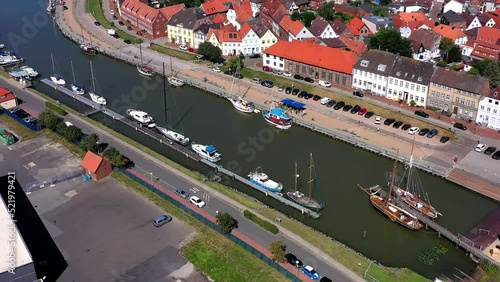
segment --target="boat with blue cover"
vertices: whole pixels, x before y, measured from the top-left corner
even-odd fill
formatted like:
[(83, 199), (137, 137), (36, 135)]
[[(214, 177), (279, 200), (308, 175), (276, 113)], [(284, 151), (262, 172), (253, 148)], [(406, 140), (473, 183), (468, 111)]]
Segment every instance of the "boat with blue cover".
[(202, 158), (214, 163), (220, 161), (221, 159), (221, 154), (217, 152), (216, 148), (212, 145), (208, 145), (196, 144), (193, 143), (191, 146), (194, 151)]
[(261, 168), (259, 167), (254, 171), (250, 172), (248, 176), (250, 181), (255, 184), (271, 192), (275, 193), (279, 193), (283, 190), (283, 185), (274, 181), (270, 179), (269, 178), (267, 174), (263, 173)]
[(272, 108), (272, 109), (263, 113), (263, 116), (266, 121), (274, 125), (278, 128), (281, 129), (285, 129), (285, 130), (290, 128), (292, 124), (291, 119), (292, 119), (290, 115), (284, 110), (279, 108)]

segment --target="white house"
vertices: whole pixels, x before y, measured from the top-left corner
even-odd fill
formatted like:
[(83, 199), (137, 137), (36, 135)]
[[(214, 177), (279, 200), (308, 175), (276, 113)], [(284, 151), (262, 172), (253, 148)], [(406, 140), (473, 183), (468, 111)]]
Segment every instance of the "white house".
[(461, 14), (463, 11), (463, 6), (465, 5), (455, 0), (451, 0), (443, 6), (443, 14), (451, 10), (452, 11), (458, 14)]
[(244, 23), (240, 30), (239, 31), (241, 39), (242, 37), (242, 42), (241, 49), (243, 54), (246, 55), (256, 54), (260, 53), (260, 38), (252, 28), (248, 23)]
[(390, 73), (397, 55), (391, 53), (373, 49), (365, 53), (357, 62), (353, 67), (353, 71), (352, 88), (369, 91), (375, 95), (386, 96), (388, 79)]
[(265, 0), (250, 0), (250, 4), (252, 13), (252, 16), (256, 18), (259, 14), (260, 12), (260, 8), (263, 2), (264, 4)]
[(286, 33), (288, 33), (288, 41), (291, 42), (294, 40), (302, 40), (315, 37), (304, 25), (301, 21), (292, 21), (288, 16), (284, 16), (280, 22), (279, 25), (281, 29), (280, 31), (282, 30)]
[(492, 90), (490, 94), (484, 97), (480, 100), (479, 105), (478, 112), (476, 118), (476, 122), (480, 122), (481, 124), (486, 126), (495, 130), (500, 130), (500, 86), (498, 86)]
[(312, 22), (309, 28), (309, 30), (312, 34), (318, 38), (326, 39), (329, 38), (337, 38), (339, 37), (335, 32), (330, 24), (322, 18), (323, 17), (317, 16)]
[(194, 31), (194, 45), (192, 46), (193, 48), (198, 49), (200, 44), (206, 41), (207, 41), (207, 37), (210, 27), (210, 25), (208, 24), (200, 24)]
[(421, 29), (413, 31), (409, 37), (409, 39), (413, 44), (413, 59), (424, 61), (429, 61), (440, 57), (440, 51), (439, 46), (441, 41), (443, 37), (439, 34), (434, 32), (431, 30)]
[(475, 28), (482, 27), (482, 25), (480, 21), (478, 16), (475, 16), (474, 18), (466, 28), (466, 30), (474, 29)]
[(230, 56), (240, 54), (242, 51), (242, 40), (238, 31), (236, 31), (235, 27), (229, 24), (217, 29), (211, 28), (208, 33), (207, 40), (217, 47), (221, 48), (223, 55)]
[(429, 84), (434, 71), (434, 67), (432, 63), (423, 62), (404, 57), (398, 56), (395, 61), (390, 73), (388, 84), (387, 98), (398, 101), (403, 101), (408, 104), (414, 104), (425, 107), (427, 102), (427, 96)]
[(267, 66), (273, 69), (284, 71), (285, 71), (285, 67), (284, 58), (279, 56), (268, 54), (264, 53), (262, 57), (263, 57), (263, 66)]
[(227, 21), (231, 24), (237, 29), (235, 30), (240, 30), (241, 26), (241, 25), (237, 20), (237, 15), (235, 9), (229, 9), (226, 14)]

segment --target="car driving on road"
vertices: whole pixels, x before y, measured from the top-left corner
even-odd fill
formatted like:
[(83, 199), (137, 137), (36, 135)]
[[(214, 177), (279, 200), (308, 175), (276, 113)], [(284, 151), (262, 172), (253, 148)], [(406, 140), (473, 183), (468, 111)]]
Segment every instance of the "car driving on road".
[(203, 201), (199, 198), (195, 196), (193, 196), (190, 198), (190, 202), (196, 206), (200, 208), (202, 208), (206, 205), (204, 201)]

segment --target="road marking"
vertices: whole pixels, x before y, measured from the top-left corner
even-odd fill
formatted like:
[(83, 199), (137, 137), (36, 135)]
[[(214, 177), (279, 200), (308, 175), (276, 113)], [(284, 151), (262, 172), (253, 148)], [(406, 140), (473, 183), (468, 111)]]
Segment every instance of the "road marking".
[(199, 190), (197, 187), (194, 187), (189, 190), (194, 194), (200, 191)]

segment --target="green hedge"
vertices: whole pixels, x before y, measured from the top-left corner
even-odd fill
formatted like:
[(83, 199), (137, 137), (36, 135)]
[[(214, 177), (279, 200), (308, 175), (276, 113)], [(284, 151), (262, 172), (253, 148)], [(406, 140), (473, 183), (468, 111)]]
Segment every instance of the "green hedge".
[(262, 219), (251, 212), (247, 210), (244, 210), (244, 216), (260, 226), (274, 234), (277, 234), (279, 231), (278, 227), (277, 227), (273, 224), (267, 221)]
[(67, 112), (65, 110), (58, 106), (52, 103), (47, 101), (45, 104), (47, 108), (52, 110), (57, 113), (63, 116), (67, 115)]

